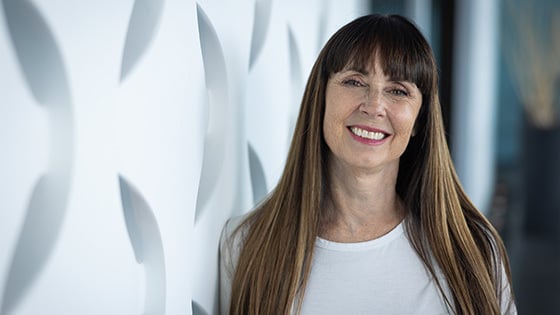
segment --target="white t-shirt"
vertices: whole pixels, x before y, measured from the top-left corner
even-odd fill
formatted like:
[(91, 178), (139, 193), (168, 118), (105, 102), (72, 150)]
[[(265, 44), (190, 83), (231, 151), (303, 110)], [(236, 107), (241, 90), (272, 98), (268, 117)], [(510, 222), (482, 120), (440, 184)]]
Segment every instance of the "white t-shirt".
[[(302, 315), (329, 314), (378, 314), (389, 315), (394, 314), (419, 315), (452, 314), (445, 302), (435, 282), (410, 243), (402, 223), (383, 236), (370, 241), (354, 243), (339, 243), (317, 238), (310, 276), (303, 299)], [(222, 236), (221, 253), (221, 314), (228, 314), (231, 285), (231, 280), (241, 245), (239, 239), (227, 245), (225, 239), (240, 222), (241, 218), (236, 218), (227, 223)], [(452, 297), (443, 276), (438, 276), (448, 298), (452, 303)], [(516, 314), (514, 306), (508, 314)], [(507, 303), (503, 303), (504, 314)]]
[(382, 314), (386, 315), (397, 314), (448, 314), (449, 312), (434, 281), (406, 237), (401, 223), (390, 232), (374, 240), (356, 243), (337, 243), (318, 238), (316, 242), (310, 277), (303, 301), (302, 314)]

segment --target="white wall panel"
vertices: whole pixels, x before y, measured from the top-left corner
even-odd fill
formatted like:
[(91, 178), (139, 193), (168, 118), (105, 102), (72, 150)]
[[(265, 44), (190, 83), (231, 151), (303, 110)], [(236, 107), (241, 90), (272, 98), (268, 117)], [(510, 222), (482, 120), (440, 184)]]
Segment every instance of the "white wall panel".
[(36, 103), (27, 86), (12, 47), (4, 16), (0, 14), (0, 65), (2, 73), (0, 77), (0, 140), (1, 155), (0, 172), (0, 209), (1, 213), (0, 228), (0, 284), (6, 283), (8, 276), (7, 272), (12, 260), (24, 217), (34, 188), (40, 176), (45, 173), (48, 167), (48, 149), (49, 143), (48, 116), (46, 110)]
[(218, 1), (214, 0), (187, 1), (157, 0), (98, 1), (42, 0), (24, 1), (2, 0), (0, 10), (0, 196), (0, 314), (217, 314), (218, 242), (222, 226), (229, 217), (246, 212), (276, 184), (283, 167), (304, 84), (321, 45), (334, 30), (365, 11), (365, 1), (338, 2), (332, 1), (287, 2), (267, 0)]

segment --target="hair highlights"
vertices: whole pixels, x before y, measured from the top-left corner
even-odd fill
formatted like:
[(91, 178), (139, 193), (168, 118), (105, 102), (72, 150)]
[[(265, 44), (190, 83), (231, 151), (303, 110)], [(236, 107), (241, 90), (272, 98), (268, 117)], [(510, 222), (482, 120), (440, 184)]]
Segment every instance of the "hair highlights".
[(244, 230), (243, 246), (233, 281), (230, 314), (287, 314), (299, 311), (310, 271), (314, 245), (321, 221), (326, 214), (322, 212), (327, 183), (326, 161), (329, 151), (322, 134), (326, 86), (331, 75), (349, 67), (364, 69), (374, 61), (380, 62), (383, 72), (395, 80), (404, 80), (416, 83), (422, 94), (422, 106), (416, 122), (415, 134), (401, 158), (396, 191), (405, 202), (408, 213), (406, 221), (408, 235), (426, 267), (439, 284), (435, 271), (440, 269), (452, 294), (446, 301), (456, 314), (500, 314), (501, 270), (503, 264), (510, 284), (509, 266), (504, 247), (497, 233), (466, 196), (455, 173), (445, 138), (437, 89), (437, 69), (432, 52), (427, 42), (415, 26), (405, 18), (398, 16), (369, 15), (355, 20), (343, 27), (331, 37), (321, 52), (311, 72), (304, 94), (284, 172), (276, 188), (257, 208), (237, 230)]

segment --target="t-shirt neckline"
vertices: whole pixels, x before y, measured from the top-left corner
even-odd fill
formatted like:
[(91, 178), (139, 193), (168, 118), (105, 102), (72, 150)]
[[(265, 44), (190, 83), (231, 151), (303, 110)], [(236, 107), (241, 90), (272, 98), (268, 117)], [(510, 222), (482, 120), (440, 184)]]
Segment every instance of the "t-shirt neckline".
[(403, 225), (403, 221), (402, 221), (390, 231), (382, 236), (375, 239), (359, 242), (344, 243), (327, 240), (320, 237), (316, 237), (316, 246), (326, 249), (340, 251), (360, 251), (367, 250), (372, 248), (381, 246), (390, 242), (402, 235), (404, 231)]

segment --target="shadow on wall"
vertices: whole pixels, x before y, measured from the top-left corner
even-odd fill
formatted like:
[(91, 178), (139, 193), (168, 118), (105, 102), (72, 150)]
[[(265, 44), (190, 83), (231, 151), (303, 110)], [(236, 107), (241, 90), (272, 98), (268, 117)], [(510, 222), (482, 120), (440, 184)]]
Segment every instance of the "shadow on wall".
[(213, 193), (218, 181), (224, 161), (226, 148), (223, 144), (223, 129), (227, 124), (228, 115), (223, 114), (228, 112), (229, 102), (227, 76), (225, 59), (218, 36), (210, 20), (199, 5), (197, 5), (197, 15), (201, 49), (205, 75), (205, 79), (208, 96), (208, 106), (209, 110), (206, 134), (204, 144), (203, 162), (198, 192), (195, 216), (195, 223), (198, 222), (200, 215), (208, 208), (207, 204)]
[(165, 261), (161, 236), (156, 217), (140, 192), (121, 176), (119, 176), (119, 182), (123, 211), (127, 230), (137, 263), (144, 265), (145, 281), (144, 314), (165, 314), (166, 286), (166, 278)]
[(46, 174), (41, 175), (32, 191), (8, 270), (8, 275), (3, 290), (1, 314), (9, 314), (20, 303), (22, 298), (34, 283), (50, 256), (59, 236), (61, 227), (66, 215), (73, 160), (73, 128), (71, 99), (65, 66), (59, 49), (49, 28), (41, 14), (31, 2), (3, 0), (4, 12), (10, 37), (26, 83), (36, 103), (44, 108), (48, 117), (50, 136), (50, 155)]

